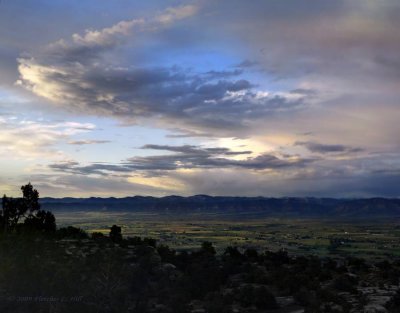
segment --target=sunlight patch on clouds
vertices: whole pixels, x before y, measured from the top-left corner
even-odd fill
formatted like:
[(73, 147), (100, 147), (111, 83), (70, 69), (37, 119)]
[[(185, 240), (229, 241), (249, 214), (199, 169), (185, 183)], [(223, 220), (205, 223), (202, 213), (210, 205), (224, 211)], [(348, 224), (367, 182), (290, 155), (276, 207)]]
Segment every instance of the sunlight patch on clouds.
[(142, 185), (155, 188), (162, 190), (173, 190), (177, 192), (181, 192), (185, 190), (185, 185), (180, 181), (176, 179), (174, 179), (170, 177), (154, 177), (136, 176), (132, 176), (127, 179), (129, 183), (139, 184)]
[(23, 86), (37, 95), (55, 102), (59, 99), (60, 94), (66, 95), (67, 94), (60, 84), (47, 78), (49, 76), (55, 75), (62, 76), (66, 74), (66, 72), (59, 68), (53, 68), (37, 64), (33, 58), (19, 58), (18, 61), (19, 62), (18, 69), (23, 80), (17, 80), (15, 85)]
[(231, 158), (241, 160), (245, 159), (249, 156), (255, 157), (264, 154), (278, 151), (280, 142), (276, 141), (272, 141), (264, 140), (264, 138), (256, 136), (251, 136), (253, 137), (243, 139), (241, 138), (217, 138), (217, 145), (219, 146), (228, 148), (232, 150), (250, 150), (252, 154), (246, 155), (240, 155), (234, 156)]

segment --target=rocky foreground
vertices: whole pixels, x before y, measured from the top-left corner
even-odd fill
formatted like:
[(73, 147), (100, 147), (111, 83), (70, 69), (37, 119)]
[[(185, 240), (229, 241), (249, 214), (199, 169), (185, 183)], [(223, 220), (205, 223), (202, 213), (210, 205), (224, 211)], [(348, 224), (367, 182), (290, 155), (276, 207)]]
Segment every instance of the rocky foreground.
[(217, 256), (211, 243), (205, 242), (198, 250), (190, 252), (177, 252), (150, 239), (132, 238), (124, 239), (119, 236), (104, 236), (96, 233), (90, 238), (80, 230), (70, 228), (59, 232), (53, 238), (41, 237), (8, 236), (0, 240), (0, 312), (106, 312), (176, 313), (183, 312), (201, 313), (250, 312), (400, 312), (400, 295), (399, 288), (400, 264), (398, 260), (371, 262), (354, 258), (324, 258), (287, 255), (286, 251), (258, 251), (254, 249), (241, 250), (230, 246), (221, 254)]

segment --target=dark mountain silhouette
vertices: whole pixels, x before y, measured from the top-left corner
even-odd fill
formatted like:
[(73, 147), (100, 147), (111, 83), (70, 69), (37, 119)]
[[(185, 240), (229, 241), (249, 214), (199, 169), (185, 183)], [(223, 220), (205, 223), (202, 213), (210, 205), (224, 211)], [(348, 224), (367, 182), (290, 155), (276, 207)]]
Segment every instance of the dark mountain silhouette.
[(87, 198), (41, 198), (41, 204), (44, 209), (56, 211), (61, 210), (79, 211), (86, 210), (135, 211), (151, 211), (177, 213), (210, 213), (251, 214), (277, 216), (334, 217), (373, 217), (378, 216), (389, 217), (400, 216), (400, 199), (377, 198), (359, 199), (309, 198), (288, 197), (284, 198), (250, 197), (234, 197), (199, 195), (184, 197), (172, 195), (173, 196), (159, 197), (139, 196), (120, 198), (99, 198), (95, 197)]

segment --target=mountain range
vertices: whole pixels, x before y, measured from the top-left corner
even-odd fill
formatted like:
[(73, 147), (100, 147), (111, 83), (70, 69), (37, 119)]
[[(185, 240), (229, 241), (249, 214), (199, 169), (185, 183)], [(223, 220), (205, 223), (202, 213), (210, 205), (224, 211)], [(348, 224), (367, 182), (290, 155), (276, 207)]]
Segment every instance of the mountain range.
[(99, 198), (95, 197), (87, 198), (41, 198), (41, 204), (44, 209), (55, 211), (128, 211), (147, 212), (151, 211), (177, 213), (207, 213), (254, 214), (270, 216), (339, 217), (373, 217), (377, 216), (388, 217), (400, 217), (400, 199), (377, 198), (357, 199), (316, 198), (308, 197), (304, 198), (298, 197), (270, 198), (266, 197), (236, 197), (196, 195), (187, 197), (177, 196), (156, 197), (144, 196), (137, 196), (121, 198)]

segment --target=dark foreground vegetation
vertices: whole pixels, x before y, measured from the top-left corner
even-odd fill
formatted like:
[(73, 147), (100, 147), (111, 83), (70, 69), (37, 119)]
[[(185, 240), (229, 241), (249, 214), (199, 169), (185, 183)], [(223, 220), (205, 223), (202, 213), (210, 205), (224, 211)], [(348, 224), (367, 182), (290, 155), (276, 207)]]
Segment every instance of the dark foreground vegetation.
[(111, 227), (108, 235), (94, 232), (90, 235), (81, 229), (72, 227), (57, 228), (53, 214), (40, 209), (38, 192), (29, 184), (22, 187), (23, 197), (19, 199), (3, 198), (3, 205), (0, 217), (2, 231), (0, 239), (0, 312), (154, 312), (164, 313), (197, 312), (221, 313), (230, 312), (400, 312), (400, 258), (376, 262), (352, 257), (291, 256), (284, 250), (271, 251), (249, 248), (228, 247), (221, 253), (217, 254), (211, 242), (203, 242), (200, 248), (190, 251), (177, 252), (165, 245), (157, 244), (156, 239), (133, 237), (123, 238), (121, 228), (115, 225)]

